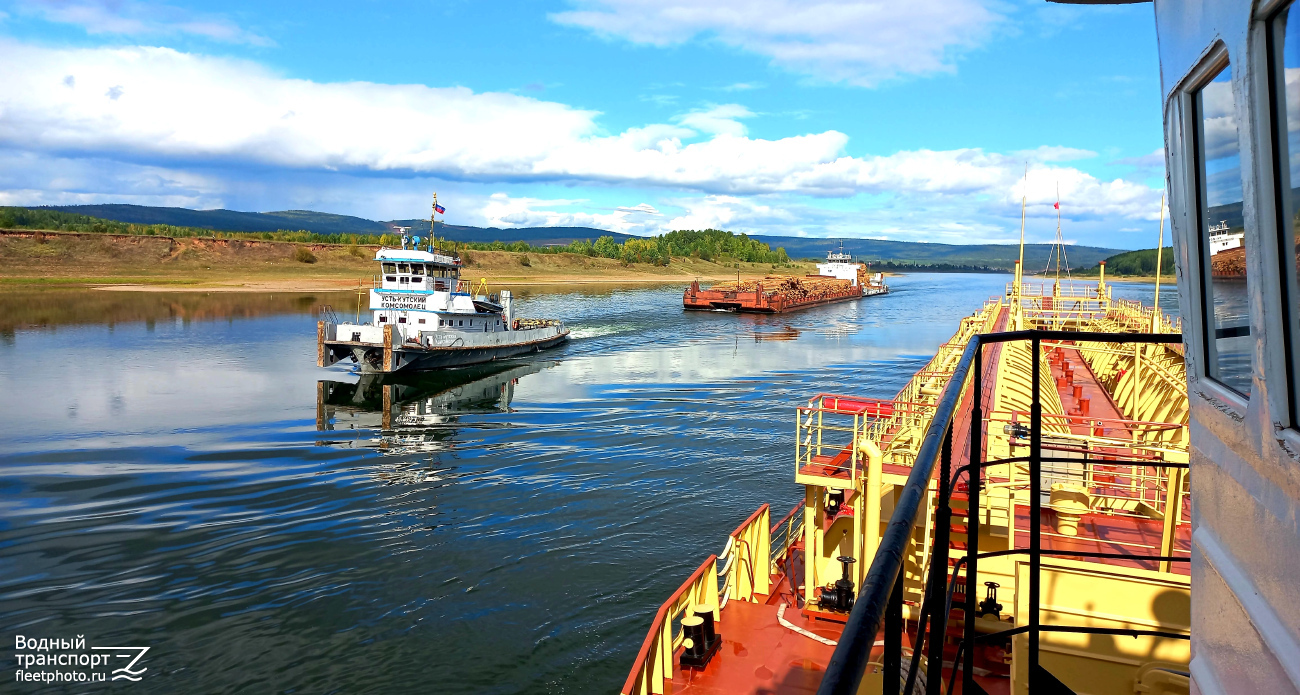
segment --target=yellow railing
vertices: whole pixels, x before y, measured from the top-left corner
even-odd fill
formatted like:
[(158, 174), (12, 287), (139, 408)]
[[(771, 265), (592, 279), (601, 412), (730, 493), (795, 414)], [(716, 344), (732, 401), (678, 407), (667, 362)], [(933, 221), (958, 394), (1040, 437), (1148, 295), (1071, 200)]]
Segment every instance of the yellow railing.
[(803, 510), (803, 503), (799, 502), (793, 506), (787, 515), (772, 525), (769, 534), (771, 551), (769, 555), (771, 567), (770, 572), (774, 575), (785, 572), (785, 568), (780, 565), (783, 558), (788, 558), (789, 551), (802, 536)]
[(883, 463), (911, 466), (920, 447), (921, 437), (933, 416), (934, 408), (967, 344), (974, 335), (994, 331), (1002, 305), (998, 299), (987, 301), (980, 312), (963, 319), (957, 333), (940, 347), (929, 363), (913, 377), (894, 398), (896, 406), (892, 415), (875, 419), (865, 426), (863, 436), (876, 443), (883, 453)]
[[(857, 448), (852, 445), (858, 438), (866, 419), (860, 413), (843, 410), (828, 402), (826, 396), (818, 396), (809, 401), (809, 406), (796, 408), (795, 472), (797, 481), (806, 474), (802, 471), (814, 468), (820, 472), (810, 472), (805, 475), (842, 480), (844, 487), (854, 487), (858, 474)], [(842, 425), (836, 416), (851, 418), (851, 423)], [(841, 458), (841, 453), (848, 451), (847, 457)]]
[(718, 574), (723, 586), (720, 606), (724, 608), (729, 600), (749, 602), (758, 602), (756, 595), (766, 596), (770, 591), (771, 565), (771, 552), (770, 509), (765, 503), (734, 531), (729, 536), (726, 546), (718, 559), (725, 566)]
[(712, 610), (715, 622), (720, 622), (720, 610), (718, 588), (717, 556), (711, 555), (659, 609), (634, 663), (633, 669), (621, 690), (621, 695), (660, 695), (666, 692), (665, 683), (671, 681), (673, 674), (673, 654), (685, 638), (680, 630), (674, 635), (674, 625), (683, 615), (696, 609)]

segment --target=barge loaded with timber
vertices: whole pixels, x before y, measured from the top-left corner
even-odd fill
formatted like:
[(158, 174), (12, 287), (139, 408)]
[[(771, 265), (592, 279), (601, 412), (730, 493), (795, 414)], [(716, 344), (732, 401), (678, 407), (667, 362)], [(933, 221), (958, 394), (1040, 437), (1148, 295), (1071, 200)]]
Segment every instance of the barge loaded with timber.
[(1154, 308), (1114, 298), (1104, 276), (1088, 285), (1055, 279), (1024, 281), (1017, 263), (1014, 282), (970, 317), (893, 399), (816, 393), (794, 408), (793, 476), (803, 499), (775, 522), (767, 504), (741, 523), (658, 610), (622, 690), (623, 695), (658, 693), (1189, 693), (1190, 520), (1188, 464), (1188, 403), (1179, 323)]
[(826, 263), (817, 264), (818, 274), (801, 277), (785, 276), (769, 276), (762, 279), (719, 283), (707, 289), (701, 289), (697, 280), (683, 293), (683, 307), (688, 310), (732, 311), (750, 313), (780, 313), (872, 296), (887, 294), (889, 290), (881, 273), (870, 274), (865, 264), (852, 262), (852, 257), (841, 250), (829, 252)]

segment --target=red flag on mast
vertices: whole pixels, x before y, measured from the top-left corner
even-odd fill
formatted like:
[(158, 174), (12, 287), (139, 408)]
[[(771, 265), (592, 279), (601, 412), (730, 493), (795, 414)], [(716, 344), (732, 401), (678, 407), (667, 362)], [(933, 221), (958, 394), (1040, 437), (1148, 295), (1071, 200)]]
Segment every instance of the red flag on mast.
[(1060, 204), (1058, 200), (1055, 204), (1054, 202), (1054, 209), (1060, 210)]

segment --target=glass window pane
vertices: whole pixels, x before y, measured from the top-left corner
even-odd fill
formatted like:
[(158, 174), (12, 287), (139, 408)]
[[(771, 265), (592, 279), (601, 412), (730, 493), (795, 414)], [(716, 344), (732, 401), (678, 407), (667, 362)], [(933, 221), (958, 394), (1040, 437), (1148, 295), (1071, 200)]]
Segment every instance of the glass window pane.
[[(1280, 196), (1279, 203), (1283, 208), (1283, 214), (1290, 216), (1290, 230), (1284, 222), (1278, 232), (1283, 250), (1283, 257), (1296, 271), (1300, 268), (1300, 217), (1300, 193), (1296, 187), (1300, 182), (1300, 13), (1287, 10), (1277, 17), (1282, 29), (1282, 68), (1275, 72), (1279, 83), (1274, 86), (1281, 91), (1277, 104), (1283, 111), (1277, 149), (1279, 160), (1287, 163), (1285, 170), (1290, 174), (1278, 183)], [(1292, 271), (1289, 267), (1282, 279), (1291, 283), (1291, 301), (1292, 352), (1300, 358), (1300, 324), (1296, 323), (1300, 315), (1300, 294), (1294, 280), (1288, 277)], [(1292, 401), (1300, 399), (1300, 390), (1292, 393)], [(1274, 41), (1279, 34), (1273, 32)]]
[(1250, 336), (1247, 294), (1246, 245), (1243, 215), (1243, 197), (1237, 117), (1231, 81), (1231, 65), (1226, 67), (1196, 95), (1199, 179), (1202, 215), (1201, 226), (1203, 252), (1208, 259), (1205, 282), (1206, 302), (1211, 311), (1210, 331), (1207, 336), (1207, 370), (1210, 376), (1242, 394), (1249, 395), (1251, 388), (1251, 361), (1253, 342)]

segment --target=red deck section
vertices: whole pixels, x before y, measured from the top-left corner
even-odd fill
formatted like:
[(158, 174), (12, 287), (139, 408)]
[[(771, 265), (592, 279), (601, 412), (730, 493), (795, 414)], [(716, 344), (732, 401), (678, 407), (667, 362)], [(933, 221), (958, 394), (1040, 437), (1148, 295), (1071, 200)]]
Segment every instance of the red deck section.
[[(716, 627), (724, 642), (721, 649), (703, 670), (676, 668), (668, 693), (698, 695), (744, 695), (810, 694), (816, 692), (834, 648), (788, 628), (778, 620), (779, 606), (787, 604), (783, 617), (790, 624), (832, 641), (838, 640), (844, 626), (839, 622), (811, 618), (793, 607), (795, 599), (789, 592), (789, 584), (782, 575), (773, 575), (774, 592), (765, 603), (728, 602)], [(976, 679), (990, 695), (1009, 695), (1010, 685), (1006, 676), (978, 675)], [(872, 649), (871, 662), (880, 663), (883, 656), (883, 634)], [(903, 646), (911, 650), (910, 634), (915, 634), (916, 623), (910, 623), (904, 629)], [(945, 649), (946, 666), (950, 666), (955, 653), (951, 644)], [(977, 667), (994, 665), (981, 658)], [(961, 693), (959, 682), (953, 692)]]
[[(779, 693), (815, 693), (834, 648), (797, 633), (780, 624), (777, 618), (779, 605), (729, 602), (716, 626), (723, 639), (723, 645), (704, 670), (678, 669), (674, 675), (672, 692), (698, 694)], [(794, 608), (787, 607), (783, 616), (789, 623), (834, 641), (838, 638), (843, 626), (836, 623), (810, 620)]]

